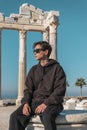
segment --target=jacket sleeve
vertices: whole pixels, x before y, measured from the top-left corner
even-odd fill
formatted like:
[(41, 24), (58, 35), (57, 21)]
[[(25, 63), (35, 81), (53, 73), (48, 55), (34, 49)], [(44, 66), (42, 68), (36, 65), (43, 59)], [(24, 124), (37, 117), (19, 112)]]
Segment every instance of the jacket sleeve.
[(66, 78), (65, 73), (62, 67), (60, 67), (62, 66), (58, 67), (55, 73), (55, 74), (54, 78), (55, 76), (54, 81), (53, 92), (51, 94), (47, 99), (45, 99), (44, 103), (47, 105), (57, 104), (61, 104), (63, 101), (64, 95), (65, 97), (66, 85)]
[(31, 103), (33, 90), (33, 85), (34, 87), (32, 77), (33, 69), (31, 69), (28, 74), (26, 78), (24, 91), (24, 95), (21, 101), (22, 104), (28, 103), (29, 105)]

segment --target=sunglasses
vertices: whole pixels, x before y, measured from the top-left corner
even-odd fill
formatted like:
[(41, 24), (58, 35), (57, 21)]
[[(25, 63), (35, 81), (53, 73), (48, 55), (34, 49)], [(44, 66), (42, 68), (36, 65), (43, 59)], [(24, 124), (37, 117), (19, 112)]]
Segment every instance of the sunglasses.
[(40, 48), (36, 49), (35, 50), (34, 48), (33, 53), (41, 53), (39, 52), (44, 51), (44, 49)]

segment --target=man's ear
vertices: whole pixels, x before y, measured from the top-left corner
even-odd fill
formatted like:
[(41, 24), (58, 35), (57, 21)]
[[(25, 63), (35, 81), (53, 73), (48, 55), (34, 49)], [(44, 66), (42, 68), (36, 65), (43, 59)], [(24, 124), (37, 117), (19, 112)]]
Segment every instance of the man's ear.
[(45, 54), (47, 57), (48, 53), (48, 50), (45, 50)]

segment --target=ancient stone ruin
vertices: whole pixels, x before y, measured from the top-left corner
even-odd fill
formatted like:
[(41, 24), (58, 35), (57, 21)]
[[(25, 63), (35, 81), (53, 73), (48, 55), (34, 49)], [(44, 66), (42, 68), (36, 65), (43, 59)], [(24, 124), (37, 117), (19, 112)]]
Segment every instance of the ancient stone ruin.
[(59, 14), (59, 12), (57, 11), (43, 11), (40, 9), (35, 7), (35, 6), (24, 3), (26, 4), (22, 4), (19, 9), (19, 14), (11, 14), (9, 15), (11, 16), (7, 17), (2, 13), (0, 13), (0, 100), (1, 98), (0, 102), (2, 103), (1, 94), (1, 44), (4, 44), (2, 43), (1, 42), (3, 28), (4, 29), (18, 30), (19, 32), (19, 68), (18, 85), (18, 98), (16, 102), (16, 104), (19, 104), (22, 97), (23, 97), (23, 93), (24, 85), (26, 74), (26, 35), (27, 31), (34, 31), (41, 32), (43, 36), (43, 40), (47, 41), (51, 44), (52, 48), (52, 51), (51, 58), (56, 59), (57, 59), (57, 27), (59, 24), (58, 18)]

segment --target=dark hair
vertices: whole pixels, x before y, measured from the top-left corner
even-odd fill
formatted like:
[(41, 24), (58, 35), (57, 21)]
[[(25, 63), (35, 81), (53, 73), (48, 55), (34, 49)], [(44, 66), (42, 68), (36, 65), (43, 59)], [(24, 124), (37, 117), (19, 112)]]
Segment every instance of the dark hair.
[(35, 42), (33, 45), (33, 50), (37, 45), (41, 45), (43, 50), (46, 51), (44, 50), (48, 50), (48, 55), (47, 56), (49, 57), (51, 53), (52, 49), (51, 45), (46, 41), (38, 41), (40, 42)]

